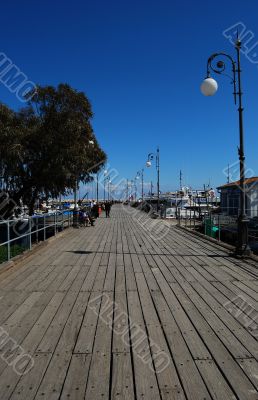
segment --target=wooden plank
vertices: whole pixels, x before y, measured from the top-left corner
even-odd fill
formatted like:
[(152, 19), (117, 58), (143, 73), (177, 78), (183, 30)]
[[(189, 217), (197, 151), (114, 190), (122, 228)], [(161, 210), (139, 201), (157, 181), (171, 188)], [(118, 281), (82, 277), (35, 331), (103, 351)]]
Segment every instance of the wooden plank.
[(133, 373), (130, 353), (122, 353), (113, 353), (112, 372), (112, 376), (111, 399), (114, 400), (135, 400), (134, 390), (133, 377)]
[(44, 376), (40, 384), (36, 396), (33, 398), (36, 400), (42, 399), (53, 400), (58, 400), (60, 397), (62, 391), (63, 385), (67, 372), (70, 362), (71, 357), (71, 353), (65, 352), (55, 353), (52, 357)]
[[(76, 343), (74, 350), (74, 353), (92, 353), (93, 349), (98, 318), (100, 308), (102, 299), (102, 293), (92, 292), (89, 298), (86, 311), (83, 320), (81, 327)], [(84, 339), (87, 338), (87, 340)]]
[(87, 382), (90, 366), (91, 358), (91, 354), (73, 354), (65, 380), (61, 395), (60, 400), (66, 400), (69, 398), (72, 400), (80, 400), (84, 398)]
[[(198, 325), (198, 332), (209, 332), (211, 337), (213, 335), (215, 340), (215, 334), (219, 335), (221, 342), (228, 348), (235, 358), (247, 358), (252, 356), (247, 350), (245, 346), (237, 339), (231, 331), (219, 318), (213, 310), (209, 308), (199, 295), (193, 290), (189, 284), (185, 283), (180, 286), (176, 284), (171, 284), (178, 298), (185, 304), (189, 301), (190, 306), (187, 306), (188, 311), (191, 315), (193, 319)], [(191, 308), (191, 302), (195, 305)], [(256, 348), (253, 344), (253, 350)], [(202, 319), (200, 315), (204, 316)], [(212, 327), (213, 331), (209, 329)], [(189, 296), (187, 300), (187, 295)]]
[(110, 354), (112, 350), (111, 345), (112, 347), (112, 328), (113, 316), (114, 300), (112, 292), (103, 292), (103, 296), (100, 309), (98, 321), (96, 330), (95, 337), (93, 352), (98, 352), (104, 354)]
[(241, 359), (243, 360), (238, 360), (238, 362), (240, 366), (245, 373), (253, 384), (257, 391), (258, 391), (258, 363), (256, 359)]
[(94, 352), (92, 356), (91, 364), (90, 365), (89, 376), (86, 389), (85, 400), (101, 400), (109, 398), (109, 391), (111, 371), (111, 354), (104, 353), (98, 352)]
[(226, 400), (236, 400), (238, 399), (235, 395), (219, 370), (213, 360), (196, 360), (196, 364), (210, 392), (213, 399)]
[(29, 400), (33, 400), (37, 392), (39, 386), (44, 376), (49, 363), (52, 356), (50, 353), (45, 353), (43, 354), (35, 354), (33, 357), (35, 363), (33, 368), (26, 374), (22, 376), (10, 397), (10, 400), (19, 400), (23, 399)]
[(115, 280), (116, 270), (116, 254), (110, 253), (110, 255), (108, 263), (107, 272), (104, 287), (104, 292), (110, 291), (114, 291)]
[(36, 351), (43, 353), (50, 352), (54, 352), (56, 346), (70, 313), (73, 306), (76, 300), (77, 296), (77, 292), (68, 292), (65, 297), (55, 316), (54, 320), (52, 321), (38, 347)]
[(116, 293), (114, 307), (114, 316), (112, 329), (113, 333), (112, 342), (112, 352), (119, 353), (130, 352), (129, 326), (129, 319), (127, 305), (127, 298), (125, 292)]

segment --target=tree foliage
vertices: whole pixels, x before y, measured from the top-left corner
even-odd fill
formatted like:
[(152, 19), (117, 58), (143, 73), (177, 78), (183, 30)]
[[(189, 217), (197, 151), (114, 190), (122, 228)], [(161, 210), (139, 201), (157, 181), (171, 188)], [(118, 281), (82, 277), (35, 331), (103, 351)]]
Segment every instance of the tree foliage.
[(99, 145), (92, 128), (91, 122), (93, 115), (91, 105), (84, 93), (76, 91), (66, 84), (61, 84), (56, 88), (50, 86), (38, 87), (36, 93), (24, 108), (17, 112), (12, 111), (6, 105), (0, 105), (0, 150), (2, 178), (2, 187), (18, 205), (20, 201), (29, 206), (31, 214), (36, 200), (40, 198), (57, 197), (60, 193), (64, 195), (74, 189), (77, 181), (87, 182), (92, 179), (91, 174), (99, 171), (106, 161), (106, 155)]

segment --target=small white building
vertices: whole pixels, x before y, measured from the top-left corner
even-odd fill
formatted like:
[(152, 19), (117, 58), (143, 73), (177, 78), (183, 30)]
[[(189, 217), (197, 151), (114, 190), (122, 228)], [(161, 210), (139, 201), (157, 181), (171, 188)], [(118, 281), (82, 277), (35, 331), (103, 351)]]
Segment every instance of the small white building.
[[(217, 188), (221, 195), (221, 209), (223, 214), (228, 215), (235, 216), (239, 215), (240, 205), (240, 181), (235, 181), (237, 182), (232, 182), (224, 185)], [(251, 218), (258, 216), (258, 177), (251, 178), (247, 178), (245, 181), (246, 195), (246, 214)]]

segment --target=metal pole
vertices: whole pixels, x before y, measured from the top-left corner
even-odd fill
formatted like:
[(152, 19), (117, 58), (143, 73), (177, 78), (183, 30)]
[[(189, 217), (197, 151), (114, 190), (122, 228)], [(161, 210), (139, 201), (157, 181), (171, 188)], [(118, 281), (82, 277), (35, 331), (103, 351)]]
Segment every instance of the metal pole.
[(29, 248), (31, 251), (32, 247), (32, 230), (31, 217), (29, 217)]
[(44, 228), (44, 242), (46, 239), (46, 225), (45, 221), (46, 223), (45, 219), (45, 215), (43, 215), (43, 222), (44, 226), (43, 224)]
[(7, 243), (8, 241), (7, 246), (7, 261), (9, 261), (11, 257), (10, 241), (10, 222), (11, 221), (7, 220)]
[(141, 173), (142, 183), (141, 181), (142, 185), (142, 203), (144, 200), (144, 169), (142, 169)]
[(97, 191), (96, 196), (97, 200), (96, 198), (97, 201), (97, 205), (98, 204), (99, 198), (99, 176), (97, 172)]
[(103, 195), (104, 199), (104, 203), (105, 201), (105, 191), (106, 193), (105, 187), (106, 183), (106, 179), (104, 176), (104, 197)]
[(191, 229), (191, 225), (192, 213), (192, 209), (191, 211), (192, 204), (191, 200), (192, 198), (192, 194), (190, 197), (190, 227)]
[(238, 218), (238, 241), (236, 249), (236, 255), (250, 255), (251, 251), (248, 242), (248, 219), (246, 215), (246, 202), (245, 195), (246, 197), (245, 178), (245, 165), (244, 142), (243, 117), (242, 95), (241, 78), (240, 52), (241, 48), (241, 42), (238, 38), (236, 43), (237, 59), (237, 65), (238, 87), (238, 95), (239, 105), (238, 109), (239, 115), (239, 136), (240, 144), (239, 151), (240, 173), (240, 214)]
[(54, 213), (54, 232), (55, 236), (57, 232), (57, 215), (58, 214)]
[(77, 207), (77, 186), (78, 182), (76, 178), (75, 182), (74, 195), (74, 203), (73, 220), (73, 226), (77, 228), (78, 226), (78, 215), (77, 210), (78, 212)]
[(39, 239), (38, 232), (38, 228), (39, 230), (38, 223), (39, 217), (36, 217), (36, 243), (38, 243), (38, 237)]
[(160, 195), (160, 158), (159, 147), (157, 147), (156, 163), (157, 175), (157, 212), (159, 211)]

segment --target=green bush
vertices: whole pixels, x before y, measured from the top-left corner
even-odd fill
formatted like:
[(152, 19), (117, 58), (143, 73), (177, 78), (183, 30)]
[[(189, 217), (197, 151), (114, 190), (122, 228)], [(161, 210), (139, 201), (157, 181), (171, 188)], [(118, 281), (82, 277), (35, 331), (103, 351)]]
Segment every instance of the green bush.
[[(26, 247), (20, 246), (22, 245), (15, 244), (13, 245), (11, 245), (10, 252), (10, 254), (11, 258), (12, 258), (20, 254), (26, 250)], [(4, 246), (0, 246), (0, 263), (1, 263), (8, 260), (8, 249), (6, 245)]]

